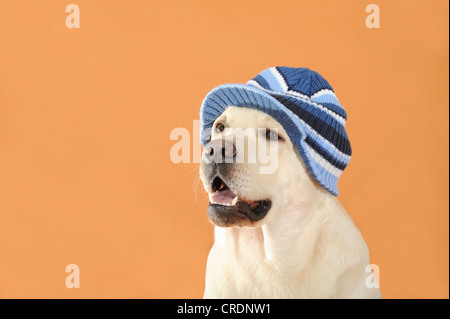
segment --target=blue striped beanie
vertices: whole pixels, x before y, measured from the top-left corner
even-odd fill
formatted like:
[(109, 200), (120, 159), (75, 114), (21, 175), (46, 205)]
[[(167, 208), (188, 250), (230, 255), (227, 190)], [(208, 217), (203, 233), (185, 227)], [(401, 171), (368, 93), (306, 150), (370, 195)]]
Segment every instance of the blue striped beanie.
[(210, 131), (214, 122), (228, 106), (237, 106), (254, 108), (262, 111), (272, 116), (282, 125), (297, 149), (312, 177), (323, 187), (333, 195), (338, 196), (337, 181), (350, 160), (351, 154), (351, 146), (345, 130), (347, 115), (345, 110), (340, 104), (330, 84), (317, 72), (304, 68), (275, 67), (264, 70), (246, 84), (225, 84), (217, 87), (208, 93), (203, 102), (200, 110), (201, 132), (201, 141), (204, 147), (210, 140)]

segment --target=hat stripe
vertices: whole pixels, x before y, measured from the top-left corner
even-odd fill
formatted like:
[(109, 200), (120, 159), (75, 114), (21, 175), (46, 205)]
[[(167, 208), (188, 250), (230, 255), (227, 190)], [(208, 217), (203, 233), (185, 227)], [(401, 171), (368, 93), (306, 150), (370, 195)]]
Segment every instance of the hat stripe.
[[(324, 112), (320, 118), (315, 113), (311, 111), (301, 107), (288, 98), (280, 96), (274, 96), (277, 100), (285, 106), (296, 114), (302, 119), (309, 124), (313, 130), (333, 144), (342, 152), (347, 155), (351, 155), (350, 144), (346, 136), (342, 135), (339, 129), (342, 125), (332, 117), (328, 116), (323, 116)], [(345, 134), (345, 130), (342, 130), (344, 134)]]
[(266, 81), (269, 85), (269, 88), (274, 91), (283, 92), (285, 92), (285, 89), (283, 87), (284, 86), (286, 89), (286, 85), (284, 85), (282, 86), (280, 83), (278, 78), (272, 73), (271, 69), (266, 69), (266, 70), (260, 73), (260, 74)]
[(346, 120), (346, 115), (345, 117), (340, 114), (336, 111), (334, 107), (332, 108), (328, 108), (324, 105), (319, 104), (312, 101), (307, 98), (303, 95), (297, 92), (291, 91), (283, 93), (269, 90), (264, 87), (264, 82), (265, 82), (264, 78), (256, 76), (255, 78), (247, 82), (247, 85), (251, 85), (259, 88), (267, 92), (272, 95), (279, 95), (297, 98), (300, 98), (304, 102), (316, 107), (326, 112), (331, 116), (332, 116), (343, 125), (345, 124)]
[(331, 163), (327, 161), (319, 154), (313, 149), (311, 147), (307, 146), (310, 153), (312, 157), (320, 166), (331, 174), (339, 178), (343, 171), (331, 165)]
[[(346, 111), (339, 105), (339, 106), (333, 103), (329, 103), (323, 102), (325, 103), (317, 103), (317, 104), (322, 106), (326, 109), (333, 111), (336, 115), (337, 113), (343, 121), (343, 123), (342, 123), (341, 119), (340, 121), (342, 124), (345, 124), (347, 117)], [(316, 103), (316, 101), (313, 102)]]
[(312, 139), (308, 136), (305, 139), (305, 143), (317, 153), (321, 156), (332, 165), (340, 170), (344, 170), (346, 167), (348, 163), (348, 161), (341, 161), (336, 157), (335, 157), (324, 148), (322, 148)]
[(334, 95), (328, 94), (324, 94), (319, 96), (311, 98), (311, 101), (322, 105), (326, 105), (328, 108), (329, 104), (334, 106), (329, 109), (331, 109), (336, 113), (343, 117), (343, 118), (347, 119), (347, 114), (345, 110), (341, 105), (338, 100)]
[(313, 99), (318, 98), (324, 95), (329, 95), (335, 97), (337, 99), (334, 91), (329, 89), (322, 89), (313, 94), (310, 98)]
[(307, 136), (308, 134), (313, 141), (318, 145), (325, 150), (331, 154), (335, 154), (338, 160), (348, 164), (350, 160), (351, 156), (344, 153), (339, 150), (336, 146), (319, 134), (307, 124), (307, 123), (291, 110), (287, 108), (288, 111), (299, 120), (303, 124), (303, 128)]
[(279, 67), (274, 67), (276, 68), (273, 68), (278, 75), (279, 73), (279, 80), (285, 84), (286, 88), (285, 92), (288, 94), (291, 94), (304, 99), (309, 100), (310, 100), (310, 97), (307, 95), (303, 94), (300, 92), (293, 90), (288, 84), (288, 82), (286, 76), (281, 72)]
[(331, 117), (342, 125), (344, 126), (346, 121), (346, 119), (339, 114), (321, 104), (319, 104), (315, 103), (310, 100), (306, 100), (302, 98), (295, 97), (291, 95), (276, 92), (268, 91), (273, 96), (278, 95), (276, 96), (284, 97), (292, 101), (296, 104), (297, 101), (300, 100), (315, 108), (319, 109), (321, 113), (325, 112), (326, 113)]
[(311, 97), (311, 101), (312, 100), (318, 103), (326, 102), (327, 103), (332, 103), (337, 105), (341, 105), (340, 104), (336, 96), (328, 93), (324, 94), (323, 94), (316, 96)]
[[(269, 85), (265, 79), (260, 75), (257, 75), (251, 80), (247, 82), (247, 85), (252, 85), (259, 88), (259, 89), (266, 90), (265, 88), (270, 86)], [(267, 91), (269, 91), (268, 89)]]
[(283, 76), (278, 70), (276, 67), (274, 67), (269, 69), (273, 76), (275, 77), (279, 84), (282, 88), (284, 92), (288, 91), (289, 87), (286, 82)]

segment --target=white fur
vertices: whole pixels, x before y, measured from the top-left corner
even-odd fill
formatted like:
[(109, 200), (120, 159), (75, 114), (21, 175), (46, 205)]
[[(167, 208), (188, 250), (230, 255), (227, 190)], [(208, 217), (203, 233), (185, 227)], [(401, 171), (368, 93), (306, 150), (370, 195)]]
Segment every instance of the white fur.
[[(228, 128), (253, 128), (264, 127), (277, 128), (284, 141), (278, 142), (278, 168), (275, 174), (264, 175), (257, 172), (261, 164), (255, 163), (235, 164), (235, 173), (226, 183), (235, 194), (255, 200), (267, 198), (271, 199), (272, 207), (265, 218), (256, 223), (223, 228), (215, 226), (215, 242), (208, 257), (204, 298), (381, 298), (379, 289), (366, 287), (366, 279), (369, 274), (365, 270), (370, 263), (368, 249), (359, 231), (339, 201), (316, 183), (309, 175), (302, 161), (283, 128), (277, 121), (265, 113), (250, 108), (230, 107), (216, 121), (223, 121)], [(212, 138), (231, 138), (223, 133), (213, 132)], [(207, 190), (206, 181), (201, 167), (200, 174)]]

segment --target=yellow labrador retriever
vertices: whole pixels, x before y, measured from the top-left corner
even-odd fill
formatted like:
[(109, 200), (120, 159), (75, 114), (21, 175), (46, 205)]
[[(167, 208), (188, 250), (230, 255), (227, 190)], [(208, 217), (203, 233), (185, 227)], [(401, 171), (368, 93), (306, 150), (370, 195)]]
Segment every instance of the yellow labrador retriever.
[[(208, 257), (204, 298), (380, 298), (380, 290), (366, 286), (366, 268), (370, 263), (368, 249), (359, 231), (337, 198), (318, 184), (310, 175), (302, 159), (282, 125), (270, 115), (254, 108), (230, 106), (212, 124), (211, 141), (206, 145), (200, 169), (201, 179), (210, 199), (208, 214), (211, 221), (215, 226), (215, 241)], [(251, 161), (250, 147), (256, 147), (257, 153), (266, 154), (269, 160), (263, 164), (259, 160)], [(262, 174), (260, 170), (270, 162), (276, 166), (272, 173)], [(273, 147), (276, 151), (270, 152)]]

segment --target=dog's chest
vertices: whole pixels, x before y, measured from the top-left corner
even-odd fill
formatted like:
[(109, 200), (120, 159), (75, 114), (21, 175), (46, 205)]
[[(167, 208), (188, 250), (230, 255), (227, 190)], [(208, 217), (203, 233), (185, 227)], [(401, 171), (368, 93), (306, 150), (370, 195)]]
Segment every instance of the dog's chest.
[[(320, 296), (324, 293), (322, 285), (310, 285), (311, 279), (315, 275), (308, 272), (304, 272), (296, 274), (286, 274), (272, 266), (257, 249), (248, 249), (244, 251), (241, 249), (224, 250), (223, 246), (217, 247), (216, 245), (212, 249), (209, 257), (206, 278), (206, 291), (205, 295), (212, 298), (310, 298), (316, 296)], [(317, 278), (313, 281), (317, 283)]]

